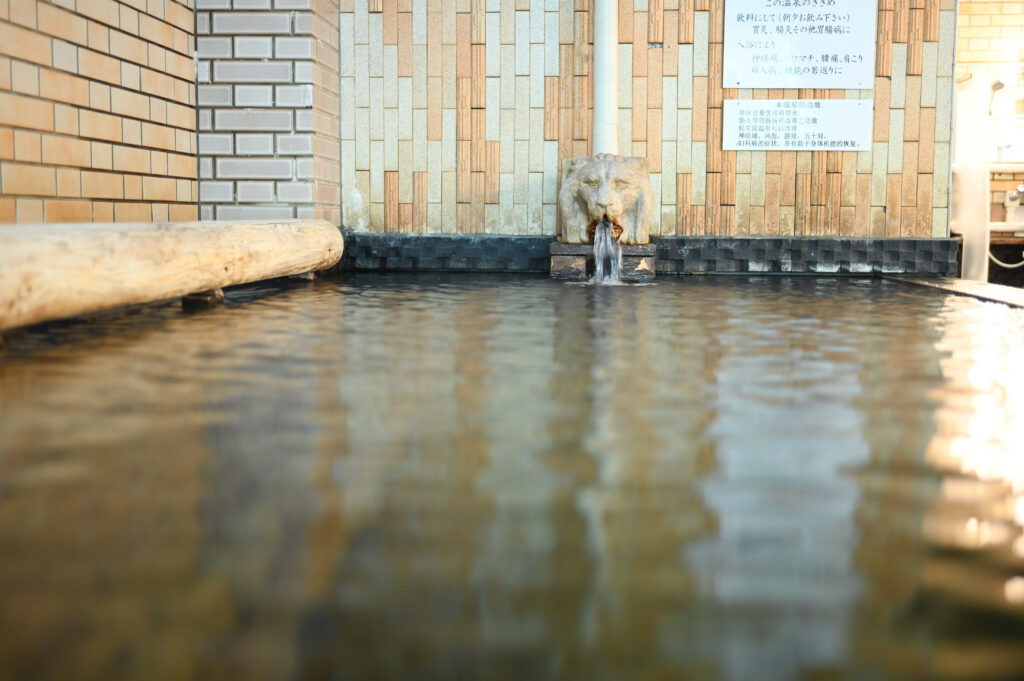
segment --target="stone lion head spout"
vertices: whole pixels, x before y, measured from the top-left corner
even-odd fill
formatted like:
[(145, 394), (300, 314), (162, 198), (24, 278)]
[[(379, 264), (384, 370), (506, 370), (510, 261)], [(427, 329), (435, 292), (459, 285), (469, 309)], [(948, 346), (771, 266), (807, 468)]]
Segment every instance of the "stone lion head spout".
[(566, 160), (563, 165), (559, 202), (562, 221), (561, 239), (563, 243), (592, 243), (596, 226), (603, 220), (608, 220), (613, 226), (613, 232), (622, 245), (641, 245), (649, 242), (649, 219), (653, 201), (653, 193), (647, 171), (646, 159), (612, 154), (599, 154), (592, 157), (581, 157)]

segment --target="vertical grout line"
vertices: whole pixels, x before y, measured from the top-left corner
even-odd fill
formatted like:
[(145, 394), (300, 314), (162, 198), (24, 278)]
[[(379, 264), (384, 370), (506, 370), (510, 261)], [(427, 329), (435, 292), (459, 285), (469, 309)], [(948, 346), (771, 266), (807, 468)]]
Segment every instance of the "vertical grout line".
[(199, 98), (199, 61), (198, 38), (198, 3), (196, 2), (192, 8), (193, 26), (192, 32), (194, 87), (194, 111), (195, 127), (194, 132), (195, 146), (194, 150), (195, 158), (195, 192), (196, 216), (197, 220), (202, 220), (203, 208), (200, 187), (201, 176), (199, 144), (200, 111)]

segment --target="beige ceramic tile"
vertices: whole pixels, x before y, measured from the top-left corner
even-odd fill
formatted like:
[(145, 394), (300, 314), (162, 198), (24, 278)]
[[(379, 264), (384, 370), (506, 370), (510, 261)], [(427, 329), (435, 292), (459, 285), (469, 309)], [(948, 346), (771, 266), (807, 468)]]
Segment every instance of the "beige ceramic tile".
[[(953, 83), (952, 77), (938, 77), (936, 89), (935, 142), (947, 142), (951, 140)], [(936, 168), (942, 167), (936, 164)]]
[(756, 206), (761, 206), (765, 205), (766, 198), (765, 178), (766, 180), (766, 152), (762, 151), (751, 152), (751, 165), (750, 204)]
[(902, 173), (903, 149), (904, 111), (900, 109), (890, 109), (890, 115), (887, 168), (889, 173)]
[(619, 108), (627, 108), (632, 106), (632, 86), (633, 82), (632, 71), (632, 52), (633, 48), (632, 44), (627, 43), (618, 45), (618, 68), (617, 99)]
[(545, 204), (553, 204), (557, 203), (557, 195), (559, 175), (558, 141), (544, 141), (544, 159), (543, 200)]
[(893, 108), (903, 108), (905, 104), (905, 90), (907, 50), (907, 44), (894, 44), (892, 50), (892, 68), (890, 98), (890, 106)]
[(937, 55), (937, 75), (942, 76), (953, 76), (955, 38), (954, 29), (956, 19), (954, 11), (942, 11), (940, 17), (940, 30)]
[(413, 109), (413, 146), (412, 150), (413, 156), (413, 170), (416, 172), (426, 172), (428, 167), (427, 144), (427, 118), (425, 109)]
[[(677, 171), (676, 154), (677, 148), (676, 143), (673, 139), (672, 141), (663, 142), (661, 146), (662, 176), (666, 178), (674, 178)], [(673, 179), (672, 181), (662, 181), (662, 204), (675, 205), (677, 198), (677, 184)]]
[(618, 110), (617, 131), (617, 140), (619, 151), (625, 150), (630, 148), (632, 143), (632, 108), (621, 108)]
[(750, 235), (750, 192), (751, 176), (748, 174), (740, 174), (736, 176), (735, 220), (737, 236)]
[(690, 173), (692, 169), (692, 157), (690, 152), (692, 143), (692, 111), (689, 109), (679, 109), (677, 112), (677, 121), (676, 136), (677, 150), (676, 154), (677, 172), (682, 173)]
[(705, 179), (706, 167), (706, 151), (707, 144), (704, 142), (694, 142), (691, 146), (691, 163), (689, 171), (691, 174), (691, 204), (695, 206), (704, 206), (706, 199), (706, 183)]
[(373, 203), (384, 202), (384, 176), (385, 170), (383, 162), (383, 141), (370, 141), (370, 153), (369, 188), (370, 192), (369, 199)]
[[(933, 176), (932, 203), (934, 208), (946, 208), (949, 204), (948, 196), (949, 194), (949, 175), (945, 172), (935, 172)], [(939, 169), (949, 168), (950, 159), (950, 148), (947, 142), (935, 144), (934, 168)]]
[(386, 170), (393, 171), (398, 170), (398, 109), (384, 109), (382, 118), (384, 131), (383, 140), (384, 144), (382, 161)]
[(692, 81), (694, 73), (693, 66), (693, 45), (680, 45), (678, 50), (677, 85), (677, 105), (681, 108), (692, 108), (693, 103), (692, 90)]
[[(705, 76), (709, 75), (708, 43), (707, 37), (708, 31), (709, 12), (699, 11), (694, 14), (693, 70), (693, 76)], [(716, 77), (721, 77), (717, 73)]]
[(922, 78), (921, 101), (921, 107), (934, 107), (936, 104), (936, 88), (938, 44), (933, 42), (924, 43)]
[(933, 208), (932, 213), (932, 237), (941, 238), (948, 237), (950, 233), (949, 224), (949, 213), (947, 208)]
[(882, 142), (874, 142), (873, 147), (871, 193), (871, 205), (878, 206), (884, 205), (886, 193), (886, 182), (887, 166), (889, 154), (889, 147), (888, 143)]
[(649, 228), (651, 234), (662, 234), (661, 227), (661, 219), (662, 213), (658, 208), (662, 202), (662, 177), (661, 173), (651, 173), (650, 176), (652, 191), (654, 208), (651, 213)]
[(545, 156), (545, 143), (543, 135), (544, 113), (543, 109), (530, 108), (529, 113), (529, 172), (544, 172)]

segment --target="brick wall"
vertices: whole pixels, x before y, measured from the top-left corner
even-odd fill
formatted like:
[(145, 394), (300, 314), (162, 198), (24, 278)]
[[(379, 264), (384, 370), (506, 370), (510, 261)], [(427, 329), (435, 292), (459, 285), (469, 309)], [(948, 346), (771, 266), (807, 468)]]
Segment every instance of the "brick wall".
[(337, 79), (337, 0), (197, 0), (197, 35), (200, 174), (200, 215), (205, 219), (276, 219), (326, 217), (339, 221), (328, 205), (332, 199), (337, 206), (337, 189), (331, 194), (328, 165), (330, 141), (330, 97), (337, 98), (337, 85), (330, 86), (330, 78)]
[(57, 222), (195, 219), (196, 175), (192, 0), (0, 0), (0, 222)]
[[(725, 0), (636, 0), (619, 2), (619, 151), (648, 158), (656, 205), (652, 214), (651, 234), (738, 235), (819, 235), (921, 237), (948, 235), (948, 183), (956, 0), (878, 0), (878, 42), (874, 89), (816, 90), (722, 89)], [(348, 0), (341, 5), (342, 60), (342, 187), (346, 224), (365, 213), (371, 230), (535, 234), (555, 232), (558, 172), (562, 159), (590, 153), (592, 16), (587, 0)], [(873, 99), (875, 114), (871, 152), (723, 151), (722, 144), (723, 99), (803, 99), (808, 98)]]
[(972, 64), (990, 64), (1015, 63), (1024, 59), (1024, 2), (1000, 0), (961, 0), (958, 19), (957, 52), (958, 71), (965, 72)]
[(340, 105), (339, 72), (340, 65), (339, 18), (339, 0), (313, 0), (313, 119), (314, 217), (325, 219), (339, 226), (341, 222), (340, 159)]

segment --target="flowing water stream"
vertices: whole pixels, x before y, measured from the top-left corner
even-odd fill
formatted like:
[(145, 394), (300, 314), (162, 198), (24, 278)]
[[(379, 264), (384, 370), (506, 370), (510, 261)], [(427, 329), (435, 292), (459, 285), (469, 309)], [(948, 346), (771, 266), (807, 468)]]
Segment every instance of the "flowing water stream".
[(594, 239), (594, 250), (595, 268), (594, 283), (603, 284), (615, 284), (621, 282), (622, 248), (614, 234), (611, 222), (603, 220), (596, 227)]

